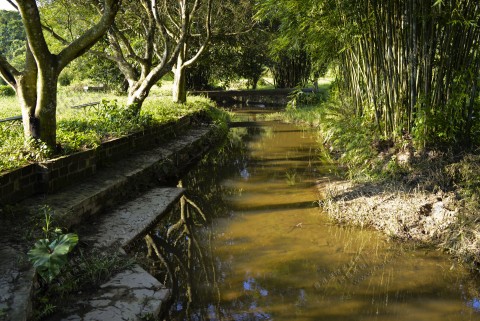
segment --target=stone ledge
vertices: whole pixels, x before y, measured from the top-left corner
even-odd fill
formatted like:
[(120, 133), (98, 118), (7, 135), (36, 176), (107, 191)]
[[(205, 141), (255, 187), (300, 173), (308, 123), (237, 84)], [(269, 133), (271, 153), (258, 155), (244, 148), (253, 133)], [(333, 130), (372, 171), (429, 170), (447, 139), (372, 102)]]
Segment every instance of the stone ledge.
[(93, 298), (79, 303), (80, 311), (76, 312), (69, 316), (60, 319), (64, 321), (108, 321), (142, 320), (142, 316), (158, 316), (162, 308), (162, 303), (167, 301), (170, 296), (170, 290), (166, 289), (160, 282), (139, 266), (135, 265), (132, 269), (119, 273), (106, 283), (101, 286), (99, 291)]
[(136, 239), (146, 234), (147, 230), (156, 222), (162, 219), (164, 216), (180, 198), (184, 194), (184, 189), (180, 188), (156, 188), (126, 204), (119, 207), (96, 220), (94, 226), (89, 226), (85, 228), (81, 228), (78, 232), (83, 242), (91, 242), (93, 247), (102, 248), (109, 248), (118, 244), (122, 247), (126, 247)]
[(52, 194), (39, 195), (27, 200), (24, 205), (35, 208), (46, 204), (55, 211), (54, 220), (63, 227), (69, 228), (80, 223), (84, 220), (96, 215), (104, 210), (129, 199), (132, 190), (140, 186), (159, 186), (159, 181), (168, 176), (175, 176), (190, 163), (178, 161), (185, 158), (190, 162), (202, 155), (211, 145), (211, 138), (215, 131), (211, 126), (202, 128), (192, 129), (174, 141), (157, 148), (136, 155), (132, 155), (103, 168), (95, 175), (63, 191)]
[(193, 127), (206, 117), (204, 111), (191, 115), (185, 116), (177, 120), (146, 129), (142, 131), (104, 142), (99, 147), (39, 163), (32, 164), (0, 174), (0, 205), (11, 204), (18, 202), (39, 193), (53, 193), (61, 190), (80, 180), (90, 177), (98, 172), (100, 167), (119, 160), (129, 154), (150, 149), (160, 145)]
[(22, 321), (27, 320), (32, 310), (30, 299), (33, 290), (34, 270), (28, 262), (25, 254), (6, 244), (0, 243), (0, 320), (17, 320)]

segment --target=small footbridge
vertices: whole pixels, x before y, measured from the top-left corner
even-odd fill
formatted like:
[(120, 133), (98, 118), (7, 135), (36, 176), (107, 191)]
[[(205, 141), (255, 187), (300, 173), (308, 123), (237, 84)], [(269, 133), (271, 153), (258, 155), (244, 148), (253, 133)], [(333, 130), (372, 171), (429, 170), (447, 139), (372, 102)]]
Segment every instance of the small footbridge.
[[(222, 105), (228, 105), (239, 104), (243, 106), (246, 105), (273, 105), (284, 106), (289, 100), (289, 95), (293, 93), (296, 89), (294, 88), (288, 88), (284, 89), (275, 89), (253, 90), (222, 90), (200, 91), (191, 91), (190, 95), (203, 95)], [(312, 88), (306, 88), (301, 90), (307, 93), (308, 92), (312, 92)]]

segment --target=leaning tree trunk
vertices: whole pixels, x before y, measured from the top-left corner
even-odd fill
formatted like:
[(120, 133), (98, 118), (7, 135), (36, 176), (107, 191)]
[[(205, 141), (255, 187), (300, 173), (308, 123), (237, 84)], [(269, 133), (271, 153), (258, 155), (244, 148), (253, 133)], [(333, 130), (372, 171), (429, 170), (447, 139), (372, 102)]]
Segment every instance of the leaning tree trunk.
[(142, 106), (150, 91), (152, 85), (149, 84), (148, 85), (145, 80), (139, 81), (132, 83), (129, 87), (128, 92), (127, 103), (127, 107), (135, 114), (139, 114), (141, 110)]

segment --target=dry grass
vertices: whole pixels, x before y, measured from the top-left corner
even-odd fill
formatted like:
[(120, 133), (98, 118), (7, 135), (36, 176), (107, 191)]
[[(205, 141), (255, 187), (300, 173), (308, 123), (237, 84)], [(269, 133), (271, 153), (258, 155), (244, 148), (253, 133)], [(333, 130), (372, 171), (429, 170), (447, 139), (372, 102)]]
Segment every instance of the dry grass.
[(378, 184), (356, 184), (344, 181), (322, 183), (321, 192), (323, 200), (322, 205), (330, 217), (339, 223), (370, 227), (383, 232), (393, 238), (404, 240), (409, 240), (439, 247), (468, 264), (473, 270), (479, 270), (480, 262), (480, 218), (476, 215), (478, 208), (471, 202), (469, 207), (464, 200), (459, 200), (455, 193), (438, 191), (434, 193), (423, 189), (408, 189), (405, 185)]
[(476, 203), (472, 202), (468, 204), (463, 200), (459, 200), (453, 192), (446, 193), (441, 191), (434, 193), (423, 190), (416, 190), (408, 189), (403, 185), (379, 184), (359, 184), (343, 181), (336, 181), (321, 185), (322, 206), (330, 217), (339, 223), (370, 227), (383, 232), (393, 238), (404, 240), (409, 240), (439, 247), (465, 263), (473, 270), (480, 270), (480, 219)]

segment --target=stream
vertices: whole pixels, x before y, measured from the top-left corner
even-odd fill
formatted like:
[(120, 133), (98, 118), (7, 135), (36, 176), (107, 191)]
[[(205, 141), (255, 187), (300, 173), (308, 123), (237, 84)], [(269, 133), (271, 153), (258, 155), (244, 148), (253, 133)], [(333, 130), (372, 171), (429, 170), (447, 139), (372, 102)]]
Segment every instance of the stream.
[[(179, 218), (179, 209), (172, 213), (169, 223), (162, 222), (155, 230), (156, 237), (179, 248), (164, 255), (172, 261), (171, 269), (178, 277), (178, 297), (169, 312), (168, 320), (395, 320), (480, 320), (479, 286), (466, 270), (439, 251), (390, 240), (384, 235), (371, 230), (335, 225), (318, 206), (320, 178), (330, 177), (334, 168), (320, 159), (315, 133), (292, 125), (275, 122), (250, 122), (248, 127), (232, 128), (226, 144), (208, 155), (182, 178), (188, 200), (183, 215), (191, 225), (183, 230), (173, 228)], [(149, 263), (151, 271), (161, 280), (170, 283), (161, 263)], [(245, 113), (241, 121), (254, 121), (256, 113)], [(198, 209), (206, 215), (204, 219)]]

